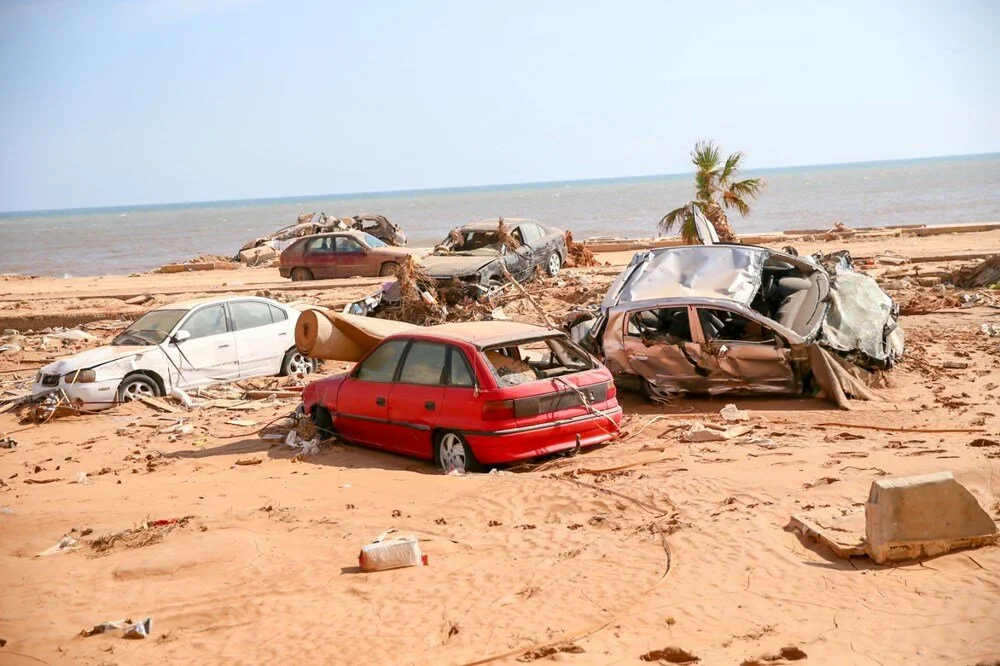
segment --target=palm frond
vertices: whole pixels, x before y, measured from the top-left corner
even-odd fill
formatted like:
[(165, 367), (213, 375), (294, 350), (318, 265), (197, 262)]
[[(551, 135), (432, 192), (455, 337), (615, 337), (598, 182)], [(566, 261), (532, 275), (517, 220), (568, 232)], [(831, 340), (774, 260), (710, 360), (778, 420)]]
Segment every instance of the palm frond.
[(723, 205), (728, 209), (735, 209), (744, 217), (748, 216), (750, 212), (750, 207), (744, 200), (730, 190), (725, 190), (722, 195)]
[(694, 204), (690, 202), (669, 212), (660, 220), (658, 225), (660, 230), (663, 234), (669, 233), (673, 228), (679, 224), (683, 235), (685, 227), (694, 223), (694, 217), (691, 211), (691, 206)]
[(720, 182), (724, 188), (728, 182), (737, 176), (740, 168), (740, 164), (744, 156), (741, 150), (733, 153), (728, 157), (720, 175)]
[(720, 149), (711, 141), (700, 141), (696, 143), (691, 155), (692, 162), (696, 168), (696, 172), (701, 171), (712, 173), (717, 172), (720, 166), (721, 156)]
[(742, 199), (756, 199), (763, 191), (766, 186), (765, 180), (761, 178), (752, 178), (730, 183), (726, 189)]

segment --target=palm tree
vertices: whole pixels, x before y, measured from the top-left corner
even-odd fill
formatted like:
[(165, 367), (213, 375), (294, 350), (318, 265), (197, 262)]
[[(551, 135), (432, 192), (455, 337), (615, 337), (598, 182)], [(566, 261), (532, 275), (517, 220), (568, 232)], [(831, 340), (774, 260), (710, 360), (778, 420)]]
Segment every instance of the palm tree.
[(749, 201), (756, 200), (766, 183), (760, 178), (737, 180), (744, 153), (736, 152), (723, 159), (720, 149), (711, 141), (698, 141), (691, 154), (695, 178), (696, 196), (694, 200), (666, 214), (659, 222), (659, 229), (666, 234), (679, 223), (681, 236), (687, 242), (694, 242), (698, 238), (695, 223), (695, 209), (699, 209), (715, 228), (722, 242), (734, 242), (738, 240), (729, 224), (725, 209), (734, 209), (744, 217), (750, 214)]

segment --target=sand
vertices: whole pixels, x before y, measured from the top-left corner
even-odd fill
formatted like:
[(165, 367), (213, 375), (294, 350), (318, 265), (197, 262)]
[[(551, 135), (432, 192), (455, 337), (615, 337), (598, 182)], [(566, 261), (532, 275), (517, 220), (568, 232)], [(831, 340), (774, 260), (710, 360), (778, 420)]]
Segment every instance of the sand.
[[(274, 401), (245, 412), (211, 407), (181, 415), (195, 430), (179, 439), (159, 430), (177, 416), (130, 404), (101, 414), (58, 418), (36, 428), (0, 414), (0, 428), (18, 441), (16, 450), (0, 449), (0, 636), (0, 663), (309, 663), (464, 664), (496, 657), (581, 664), (641, 664), (669, 646), (683, 649), (707, 664), (736, 664), (777, 655), (782, 648), (796, 647), (814, 664), (974, 664), (1000, 658), (1000, 548), (989, 547), (907, 564), (879, 567), (864, 559), (844, 560), (784, 529), (791, 515), (810, 508), (859, 506), (875, 477), (951, 470), (995, 519), (1000, 519), (1000, 446), (969, 446), (977, 438), (1000, 440), (1000, 341), (979, 331), (982, 323), (1000, 323), (998, 309), (979, 305), (902, 318), (911, 352), (878, 393), (884, 401), (859, 403), (846, 413), (813, 398), (685, 398), (660, 406), (620, 393), (627, 416), (623, 439), (604, 447), (493, 475), (445, 476), (421, 461), (335, 444), (304, 458), (251, 432), (294, 409), (294, 400)], [(305, 297), (321, 303), (343, 302), (370, 288), (355, 283), (288, 292), (269, 268), (196, 274), (76, 280), (17, 280), (3, 285), (34, 312), (58, 314), (96, 292), (169, 290), (157, 302), (190, 297), (237, 280), (287, 300)], [(390, 526), (418, 536), (430, 566), (361, 574), (358, 548)], [(771, 438), (778, 447), (680, 441), (685, 423), (720, 422), (718, 411), (731, 400), (750, 413), (755, 433)], [(586, 297), (601, 294), (617, 268), (569, 270), (538, 288), (546, 310), (561, 316)], [(154, 618), (151, 638), (129, 641), (116, 634), (81, 638), (80, 631), (106, 620)], [(2, 356), (5, 383), (34, 372), (40, 362), (92, 342)], [(1000, 233), (919, 239), (907, 253), (941, 254), (943, 238), (976, 251), (1000, 250)], [(100, 552), (92, 545), (100, 536), (157, 520), (187, 517), (188, 521), (143, 530), (138, 539)], [(861, 425), (971, 430), (939, 434), (862, 430)], [(80, 539), (81, 549), (36, 558), (68, 533)], [(532, 319), (533, 311), (521, 301), (505, 308), (515, 318)], [(253, 419), (258, 427), (226, 424), (231, 419)], [(945, 361), (964, 361), (969, 367), (948, 370)]]

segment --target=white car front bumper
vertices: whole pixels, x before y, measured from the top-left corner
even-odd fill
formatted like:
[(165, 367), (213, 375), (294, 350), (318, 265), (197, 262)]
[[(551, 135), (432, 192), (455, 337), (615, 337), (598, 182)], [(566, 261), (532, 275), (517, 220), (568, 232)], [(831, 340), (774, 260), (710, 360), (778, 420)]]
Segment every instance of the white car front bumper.
[(61, 389), (74, 406), (87, 411), (94, 411), (108, 408), (114, 405), (116, 400), (116, 392), (121, 379), (107, 380), (83, 383), (68, 383), (61, 377), (56, 385), (47, 385), (37, 381), (33, 386), (32, 394), (36, 395)]

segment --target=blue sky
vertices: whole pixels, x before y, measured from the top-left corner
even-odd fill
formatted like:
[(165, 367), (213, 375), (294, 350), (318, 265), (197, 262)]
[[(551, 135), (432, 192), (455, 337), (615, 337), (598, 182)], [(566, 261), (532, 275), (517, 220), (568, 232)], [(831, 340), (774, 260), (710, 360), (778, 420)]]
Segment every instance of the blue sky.
[(747, 153), (750, 168), (1000, 151), (1000, 3), (992, 1), (910, 2), (563, 2), (304, 2), (161, 0), (98, 1), (6, 0), (0, 6), (0, 211), (321, 194), (684, 172), (692, 143), (706, 137)]

